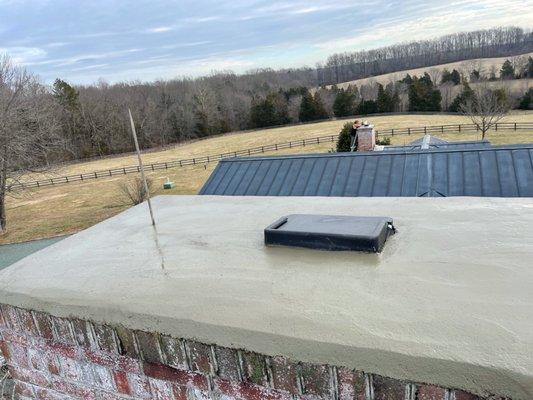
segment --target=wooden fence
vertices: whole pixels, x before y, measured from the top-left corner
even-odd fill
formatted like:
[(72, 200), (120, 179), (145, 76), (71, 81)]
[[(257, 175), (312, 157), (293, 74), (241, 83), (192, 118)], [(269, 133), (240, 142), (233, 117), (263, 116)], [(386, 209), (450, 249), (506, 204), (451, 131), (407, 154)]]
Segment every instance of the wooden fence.
[[(155, 163), (145, 165), (145, 170), (152, 171), (194, 165), (200, 165), (218, 161), (225, 158), (256, 155), (268, 152), (329, 142), (335, 143), (339, 134), (335, 134), (261, 146), (213, 155)], [(132, 165), (96, 171), (25, 182), (20, 182), (10, 185), (10, 190), (16, 190), (32, 188), (39, 188), (48, 186), (103, 178), (140, 172), (138, 165)], [(446, 125), (415, 127), (375, 131), (378, 137), (387, 137), (401, 135), (412, 135), (465, 132), (479, 131), (474, 124), (450, 124)], [(514, 122), (497, 123), (492, 130), (498, 131), (507, 130), (533, 130), (533, 122), (518, 123)]]

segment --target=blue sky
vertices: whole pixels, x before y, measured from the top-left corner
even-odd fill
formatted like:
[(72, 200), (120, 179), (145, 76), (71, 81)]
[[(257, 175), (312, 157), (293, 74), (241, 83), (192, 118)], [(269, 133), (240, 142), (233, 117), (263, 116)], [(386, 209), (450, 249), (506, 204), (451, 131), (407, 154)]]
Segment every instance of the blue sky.
[(146, 81), (207, 74), (216, 70), (231, 70), (238, 72), (264, 67), (313, 66), (333, 52), (351, 51), (376, 47), (404, 41), (433, 37), (454, 32), (510, 25), (533, 27), (533, 0), (512, 0), (390, 1), (318, 0), (314, 1), (256, 0), (209, 1), (205, 0), (132, 0), (128, 1), (118, 0), (0, 0), (0, 53), (7, 52), (16, 61), (41, 76), (44, 81), (51, 82), (57, 77), (76, 83), (87, 84), (102, 78), (109, 82), (140, 80)]

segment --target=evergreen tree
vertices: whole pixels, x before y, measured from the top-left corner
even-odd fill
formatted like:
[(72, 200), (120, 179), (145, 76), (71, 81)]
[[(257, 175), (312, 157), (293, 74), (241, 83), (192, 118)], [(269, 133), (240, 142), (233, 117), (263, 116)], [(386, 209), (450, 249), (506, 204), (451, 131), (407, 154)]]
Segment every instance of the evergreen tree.
[(384, 89), (383, 85), (378, 84), (377, 107), (377, 112), (382, 113), (389, 113), (394, 111), (393, 97), (390, 93), (390, 89)]
[(455, 69), (454, 68), (451, 74), (451, 82), (455, 83), (453, 84), (455, 85), (459, 85), (461, 82), (461, 74)]
[(355, 112), (355, 95), (348, 90), (340, 89), (337, 93), (333, 106), (333, 112), (336, 117), (343, 117), (353, 115)]
[(408, 94), (409, 98), (409, 111), (441, 111), (441, 94), (439, 90), (435, 88), (428, 74), (426, 72), (422, 78), (413, 77), (413, 83), (410, 85)]
[(472, 90), (469, 85), (465, 80), (463, 83), (463, 89), (461, 93), (457, 95), (455, 99), (453, 100), (448, 109), (449, 111), (454, 112), (460, 112), (461, 110), (461, 106), (465, 104), (469, 100), (473, 98), (474, 94), (473, 90)]
[(513, 66), (509, 60), (506, 60), (503, 64), (501, 69), (500, 72), (500, 78), (503, 79), (514, 79), (515, 77), (515, 70)]
[(481, 76), (479, 71), (475, 69), (470, 73), (470, 78), (469, 76), (470, 82), (478, 82), (480, 80)]
[(54, 82), (52, 90), (53, 95), (60, 105), (72, 111), (78, 109), (79, 105), (79, 94), (77, 90), (66, 82), (58, 78)]
[(250, 119), (253, 127), (265, 127), (285, 124), (289, 122), (287, 102), (284, 94), (278, 93), (271, 93), (264, 98), (265, 99), (257, 100), (252, 102)]
[(321, 97), (318, 91), (314, 94), (313, 102), (314, 100), (315, 112), (315, 119), (318, 120), (323, 119), (327, 119), (329, 116)]
[(521, 99), (518, 107), (519, 109), (528, 110), (533, 109), (533, 88), (529, 88), (528, 90)]
[(445, 69), (442, 71), (441, 78), (441, 84), (443, 84), (451, 81), (451, 74), (449, 70)]
[(305, 122), (328, 118), (328, 114), (321, 99), (319, 94), (316, 92), (314, 96), (308, 91), (303, 95), (300, 107), (299, 118), (301, 122)]
[(363, 115), (374, 114), (378, 112), (378, 105), (376, 101), (372, 100), (362, 100), (357, 109), (357, 113)]
[(351, 139), (350, 135), (352, 127), (352, 123), (351, 122), (347, 122), (343, 127), (339, 134), (339, 135), (336, 148), (337, 152), (348, 152), (350, 151)]
[(526, 74), (525, 72), (526, 78), (533, 78), (533, 57), (530, 56), (528, 59), (528, 63), (526, 67)]
[(409, 74), (405, 74), (407, 75), (401, 80), (398, 82), (410, 85), (413, 81), (413, 79)]
[(446, 69), (444, 69), (442, 73), (441, 81), (441, 85), (442, 84), (449, 82), (454, 83), (452, 84), (457, 85), (461, 83), (461, 76), (459, 72), (455, 69), (451, 70), (453, 71), (451, 72)]

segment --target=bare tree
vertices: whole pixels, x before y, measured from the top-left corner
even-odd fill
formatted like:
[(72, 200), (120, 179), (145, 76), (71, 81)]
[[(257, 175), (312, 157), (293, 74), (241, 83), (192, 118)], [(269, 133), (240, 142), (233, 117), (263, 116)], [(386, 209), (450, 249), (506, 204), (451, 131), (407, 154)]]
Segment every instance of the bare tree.
[(486, 84), (476, 86), (473, 90), (473, 95), (460, 106), (461, 113), (468, 116), (472, 122), (481, 133), (484, 140), (487, 131), (490, 129), (508, 113), (509, 109), (506, 93), (501, 89), (493, 90)]
[(6, 232), (6, 197), (11, 191), (12, 185), (20, 182), (27, 173), (47, 168), (50, 164), (50, 156), (53, 150), (57, 148), (60, 142), (58, 125), (55, 118), (55, 104), (50, 93), (39, 82), (35, 76), (27, 72), (24, 68), (14, 65), (7, 55), (0, 55), (0, 235)]
[[(126, 204), (133, 205), (137, 205), (148, 199), (148, 194), (145, 189), (144, 182), (140, 176), (136, 176), (133, 178), (127, 179), (119, 183), (118, 186), (121, 195)], [(152, 192), (153, 182), (149, 177), (146, 180), (148, 188), (148, 192)]]

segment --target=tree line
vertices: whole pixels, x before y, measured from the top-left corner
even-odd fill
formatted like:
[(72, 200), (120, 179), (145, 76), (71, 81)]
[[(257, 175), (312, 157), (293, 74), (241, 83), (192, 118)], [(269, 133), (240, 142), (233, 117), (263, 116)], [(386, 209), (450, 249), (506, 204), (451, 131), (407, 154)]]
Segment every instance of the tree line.
[(334, 84), (403, 70), (412, 69), (478, 58), (505, 57), (517, 54), (522, 54), (533, 51), (533, 32), (516, 27), (499, 28), (451, 34), (432, 40), (425, 40), (399, 44), (363, 51), (332, 54), (324, 63), (317, 66), (317, 86)]
[[(504, 62), (499, 72), (485, 71), (474, 65), (460, 72), (456, 70), (431, 71), (420, 77), (406, 75), (403, 79), (386, 84), (370, 83), (340, 89), (336, 86), (312, 89), (312, 70), (305, 75), (293, 75), (289, 72), (261, 70), (242, 75), (227, 72), (197, 79), (186, 79), (148, 83), (133, 82), (110, 85), (103, 81), (87, 86), (73, 86), (59, 78), (55, 81), (52, 92), (59, 109), (57, 118), (62, 128), (62, 136), (68, 145), (64, 158), (77, 159), (131, 151), (132, 147), (128, 124), (124, 117), (126, 108), (130, 107), (136, 118), (140, 144), (144, 147), (153, 147), (240, 130), (266, 127), (360, 114), (385, 113), (403, 111), (457, 111), (457, 100), (450, 97), (449, 91), (463, 82), (475, 82), (533, 77), (533, 58), (516, 57)], [(515, 101), (527, 108), (530, 103)]]

